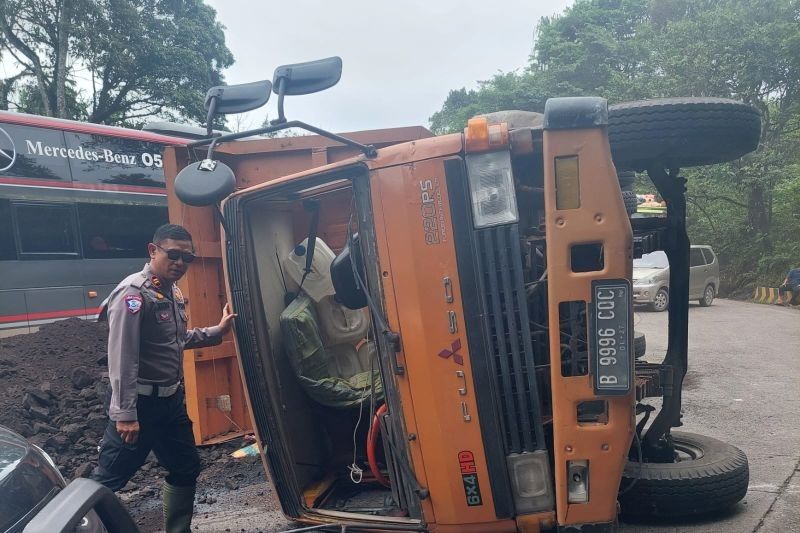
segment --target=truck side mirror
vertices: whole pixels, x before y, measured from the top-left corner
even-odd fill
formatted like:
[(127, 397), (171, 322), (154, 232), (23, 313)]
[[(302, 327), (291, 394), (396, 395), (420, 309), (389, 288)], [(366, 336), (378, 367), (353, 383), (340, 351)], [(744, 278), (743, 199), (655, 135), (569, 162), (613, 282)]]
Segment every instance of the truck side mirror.
[(329, 88), (337, 84), (341, 78), (342, 68), (342, 61), (340, 57), (331, 57), (324, 59), (302, 63), (281, 66), (275, 69), (273, 80), (273, 91), (279, 95), (303, 95), (318, 92)]
[(190, 163), (179, 172), (175, 179), (174, 185), (176, 194), (181, 201), (188, 205), (199, 207), (214, 205), (235, 191), (236, 181), (234, 173), (230, 167), (221, 162), (210, 159), (205, 159), (199, 162)]
[(210, 138), (212, 131), (212, 120), (216, 114), (229, 114), (245, 112), (258, 108), (266, 104), (270, 97), (272, 85), (268, 79), (244, 84), (214, 87), (207, 92), (204, 104), (207, 111), (207, 133)]
[(268, 79), (260, 81), (243, 84), (213, 87), (207, 92), (204, 105), (207, 110), (214, 108), (214, 113), (225, 114), (239, 113), (256, 109), (266, 104), (270, 97), (272, 85)]
[(273, 81), (273, 90), (278, 96), (278, 118), (270, 122), (275, 125), (286, 123), (283, 103), (285, 95), (303, 95), (318, 92), (334, 86), (341, 79), (342, 61), (340, 57), (335, 56), (329, 58), (303, 63), (280, 66), (275, 71)]

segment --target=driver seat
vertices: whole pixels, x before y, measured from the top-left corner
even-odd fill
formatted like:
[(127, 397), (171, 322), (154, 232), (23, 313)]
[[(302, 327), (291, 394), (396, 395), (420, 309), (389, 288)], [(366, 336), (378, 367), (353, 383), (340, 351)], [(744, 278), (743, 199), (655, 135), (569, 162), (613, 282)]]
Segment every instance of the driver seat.
[[(368, 316), (361, 310), (352, 310), (339, 303), (336, 299), (330, 275), (330, 267), (334, 254), (321, 239), (317, 239), (311, 272), (298, 295), (281, 313), (280, 322), (286, 353), (300, 385), (311, 398), (323, 405), (342, 409), (358, 406), (372, 388), (378, 397), (382, 397), (382, 386), (377, 362), (372, 362), (373, 372), (370, 380), (370, 361), (376, 354), (375, 342), (365, 339), (369, 328)], [(299, 285), (305, 260), (305, 240), (291, 252), (284, 263), (286, 273)]]

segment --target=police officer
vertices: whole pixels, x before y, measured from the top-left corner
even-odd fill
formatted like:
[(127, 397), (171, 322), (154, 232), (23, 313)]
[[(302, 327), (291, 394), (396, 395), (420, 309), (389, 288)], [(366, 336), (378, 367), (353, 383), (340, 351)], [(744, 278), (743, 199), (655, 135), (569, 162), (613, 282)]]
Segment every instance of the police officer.
[(187, 330), (186, 302), (176, 284), (195, 258), (191, 235), (182, 226), (167, 224), (157, 229), (148, 248), (150, 260), (143, 270), (124, 279), (104, 303), (100, 318), (107, 316), (109, 324), (108, 357), (110, 387), (109, 421), (102, 440), (98, 463), (91, 477), (115, 491), (123, 487), (142, 465), (152, 449), (160, 463), (168, 472), (162, 489), (166, 533), (190, 532), (196, 481), (201, 469), (200, 458), (194, 444), (191, 421), (188, 417), (181, 385), (183, 349), (218, 345), (236, 317), (226, 304), (219, 325)]

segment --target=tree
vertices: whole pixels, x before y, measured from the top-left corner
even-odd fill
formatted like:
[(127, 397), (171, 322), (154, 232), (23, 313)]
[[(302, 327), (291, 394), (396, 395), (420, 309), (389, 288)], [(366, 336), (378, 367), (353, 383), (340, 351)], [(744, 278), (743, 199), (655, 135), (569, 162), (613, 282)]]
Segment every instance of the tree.
[(562, 14), (540, 20), (529, 64), (518, 72), (496, 75), (473, 90), (452, 90), (440, 111), (431, 116), (432, 129), (438, 133), (460, 130), (474, 114), (513, 108), (542, 111), (545, 100), (553, 96), (598, 95), (607, 97), (611, 103), (642, 98), (676, 96), (715, 96), (742, 100), (760, 109), (763, 121), (760, 149), (741, 160), (723, 165), (684, 170), (688, 183), (690, 237), (697, 242), (713, 242), (730, 270), (723, 274), (728, 288), (737, 288), (752, 282), (775, 283), (775, 277), (800, 256), (800, 216), (796, 207), (800, 204), (800, 160), (796, 148), (800, 139), (800, 0), (579, 0)]
[(171, 119), (183, 118), (204, 122), (203, 96), (208, 88), (222, 82), (221, 71), (234, 61), (225, 43), (223, 28), (216, 18), (216, 12), (200, 0), (6, 0), (0, 4), (0, 45), (6, 61), (14, 60), (20, 71), (0, 85), (0, 105), (14, 97), (20, 110), (99, 123), (134, 125), (146, 117), (156, 115)]
[(648, 7), (650, 3), (646, 0), (601, 0), (597, 1), (578, 1), (561, 15), (541, 18), (535, 33), (535, 45), (528, 64), (520, 72), (500, 73), (480, 83), (477, 90), (460, 89), (451, 91), (441, 110), (430, 118), (432, 130), (437, 133), (456, 131), (464, 127), (468, 118), (476, 114), (509, 109), (518, 109), (542, 112), (547, 99), (554, 96), (574, 96), (602, 94), (612, 100), (626, 100), (650, 96), (640, 78), (641, 73), (650, 68), (647, 59), (649, 52), (639, 32), (647, 31), (643, 23), (648, 20)]

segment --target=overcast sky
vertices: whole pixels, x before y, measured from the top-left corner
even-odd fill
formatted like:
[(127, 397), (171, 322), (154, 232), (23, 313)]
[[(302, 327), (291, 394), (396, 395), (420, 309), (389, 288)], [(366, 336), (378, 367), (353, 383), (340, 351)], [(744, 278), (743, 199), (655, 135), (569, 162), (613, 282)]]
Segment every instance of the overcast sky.
[[(205, 0), (218, 11), (218, 19), (225, 27), (226, 42), (235, 57), (235, 64), (225, 72), (226, 83), (233, 84), (271, 78), (276, 66), (338, 55), (343, 59), (343, 73), (339, 84), (324, 92), (311, 95), (287, 97), (285, 106), (287, 118), (302, 120), (333, 131), (347, 131), (428, 124), (429, 117), (441, 107), (451, 89), (477, 87), (477, 81), (489, 79), (495, 72), (516, 70), (524, 66), (532, 49), (534, 28), (540, 17), (560, 13), (573, 0), (379, 0), (365, 1), (295, 0), (291, 2), (240, 0)], [(267, 107), (247, 116), (245, 127), (258, 127), (266, 114), (275, 117), (277, 98), (273, 96)]]

